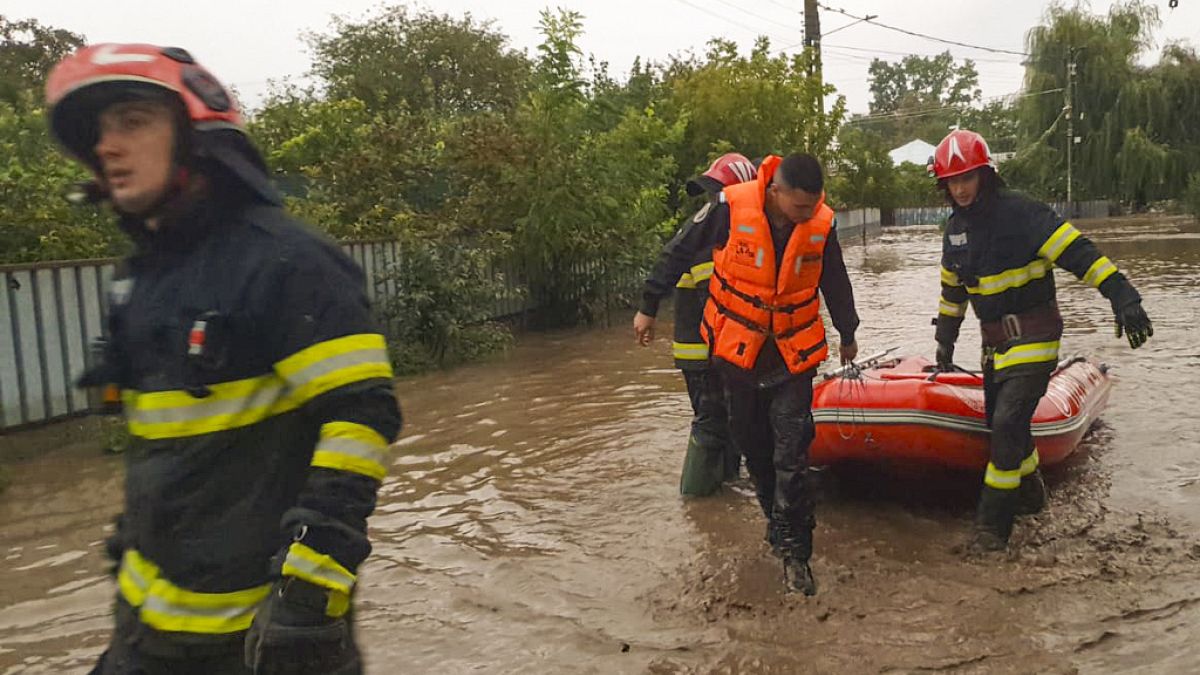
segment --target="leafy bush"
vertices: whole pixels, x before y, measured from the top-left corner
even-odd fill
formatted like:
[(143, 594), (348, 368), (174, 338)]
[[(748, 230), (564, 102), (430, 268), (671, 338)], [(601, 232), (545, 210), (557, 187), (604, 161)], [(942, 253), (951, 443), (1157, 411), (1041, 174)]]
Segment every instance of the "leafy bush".
[(513, 337), (507, 327), (494, 321), (500, 301), (520, 292), (511, 289), (510, 281), (496, 269), (493, 256), (481, 247), (464, 246), (448, 241), (412, 238), (404, 242), (400, 261), (389, 268), (378, 282), (389, 291), (379, 313), (390, 334), (392, 359), (398, 374), (411, 374), (472, 360), (507, 349)]

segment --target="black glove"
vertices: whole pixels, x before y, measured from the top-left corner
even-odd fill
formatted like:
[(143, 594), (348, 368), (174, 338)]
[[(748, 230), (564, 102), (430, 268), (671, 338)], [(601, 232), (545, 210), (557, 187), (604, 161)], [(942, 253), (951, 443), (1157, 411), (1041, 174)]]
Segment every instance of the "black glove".
[(955, 346), (953, 343), (937, 342), (936, 363), (939, 370), (946, 371), (954, 370), (953, 358)]
[(330, 617), (327, 613), (330, 590), (297, 578), (286, 577), (274, 584), (269, 595), (260, 606), (245, 641), (245, 663), (257, 675), (322, 675), (340, 673), (361, 673), (361, 663), (345, 617)]
[(1143, 345), (1154, 334), (1151, 321), (1141, 304), (1140, 300), (1136, 300), (1125, 303), (1118, 307), (1116, 303), (1112, 303), (1116, 322), (1115, 335), (1119, 338), (1124, 334), (1132, 348), (1136, 349)]

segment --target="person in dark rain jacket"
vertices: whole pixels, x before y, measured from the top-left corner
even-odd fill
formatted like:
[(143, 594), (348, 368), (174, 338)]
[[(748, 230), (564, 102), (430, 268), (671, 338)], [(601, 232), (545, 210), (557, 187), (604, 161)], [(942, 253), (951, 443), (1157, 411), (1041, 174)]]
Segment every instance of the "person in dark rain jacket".
[(371, 550), (365, 527), (387, 466), (385, 452), (402, 425), (384, 340), (371, 318), (361, 270), (331, 242), (286, 216), (259, 153), (245, 136), (235, 102), (225, 88), (183, 49), (140, 44), (98, 44), (64, 58), (48, 76), (47, 99), (51, 133), (66, 150), (96, 175), (83, 194), (110, 203), (136, 247), (112, 285), (106, 356), (80, 383), (119, 385), (133, 442), (126, 452), (125, 510), (106, 549), (118, 564), (114, 634), (95, 674), (360, 673), (361, 662), (352, 632), (352, 602), (360, 566)]

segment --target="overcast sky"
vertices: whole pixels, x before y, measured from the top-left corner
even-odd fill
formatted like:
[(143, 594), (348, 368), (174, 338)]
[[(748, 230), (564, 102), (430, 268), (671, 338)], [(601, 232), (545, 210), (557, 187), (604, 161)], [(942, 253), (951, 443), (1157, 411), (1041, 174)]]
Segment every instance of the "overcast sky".
[[(90, 41), (147, 42), (187, 47), (222, 80), (236, 86), (248, 107), (256, 104), (268, 89), (268, 79), (302, 76), (309, 68), (309, 55), (302, 38), (305, 31), (325, 30), (333, 13), (359, 18), (382, 5), (378, 0), (287, 0), (206, 0), (188, 3), (139, 0), (99, 3), (82, 0), (5, 0), (1, 12), (10, 19), (29, 18), (84, 34)], [(768, 35), (774, 47), (792, 47), (803, 40), (802, 0), (496, 0), (486, 3), (468, 0), (430, 0), (420, 5), (441, 13), (491, 19), (516, 48), (531, 51), (540, 40), (536, 29), (541, 8), (558, 5), (584, 14), (583, 50), (609, 62), (613, 73), (624, 74), (636, 56), (657, 60), (674, 53), (703, 52), (706, 41), (716, 36), (734, 40), (747, 49), (757, 35)], [(880, 22), (946, 39), (1004, 50), (1022, 51), (1026, 31), (1041, 19), (1048, 3), (1041, 0), (829, 0), (821, 4), (857, 15), (876, 14)], [(935, 54), (948, 48), (958, 58), (974, 58), (985, 98), (1019, 91), (1023, 74), (1019, 56), (945, 45), (860, 22), (825, 38), (825, 77), (847, 98), (851, 112), (865, 112), (868, 105), (867, 68), (872, 57), (897, 60), (907, 53)], [(1156, 34), (1156, 51), (1166, 40), (1185, 39), (1200, 46), (1200, 0), (1179, 0), (1180, 8), (1168, 9), (1168, 0), (1148, 0), (1160, 8), (1163, 24)], [(821, 11), (822, 31), (827, 34), (854, 20), (830, 11)], [(1112, 1), (1097, 0), (1089, 4), (1096, 11), (1107, 11)]]

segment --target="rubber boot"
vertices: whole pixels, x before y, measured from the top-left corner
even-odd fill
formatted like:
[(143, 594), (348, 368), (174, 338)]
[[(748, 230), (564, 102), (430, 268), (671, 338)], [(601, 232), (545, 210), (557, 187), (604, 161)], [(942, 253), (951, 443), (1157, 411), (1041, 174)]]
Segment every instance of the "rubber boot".
[(788, 592), (800, 592), (809, 597), (814, 596), (817, 591), (817, 585), (808, 560), (797, 557), (790, 553), (784, 556), (784, 574)]
[(1032, 515), (1040, 512), (1044, 509), (1047, 499), (1047, 490), (1040, 469), (1036, 469), (1033, 473), (1022, 477), (1020, 486), (1017, 491), (1018, 495), (1015, 513), (1019, 516), (1026, 515)]
[(977, 554), (1005, 550), (1011, 533), (1019, 494), (1016, 489), (1002, 490), (985, 485), (982, 489), (973, 529), (965, 550), (970, 554)]
[(727, 443), (722, 451), (723, 469), (723, 481), (728, 482), (735, 481), (740, 477), (741, 457), (740, 453), (732, 446), (732, 443)]
[(769, 519), (766, 526), (766, 530), (764, 538), (766, 542), (770, 545), (772, 553), (778, 557), (782, 557), (782, 548), (781, 550), (782, 537), (781, 526), (773, 519)]
[(780, 528), (780, 556), (783, 562), (785, 582), (789, 592), (801, 592), (806, 596), (814, 596), (817, 591), (817, 585), (809, 563), (812, 551), (812, 527), (804, 527), (798, 531), (793, 527), (785, 525)]
[(720, 488), (723, 469), (721, 464), (723, 451), (714, 452), (713, 447), (706, 447), (694, 433), (689, 435), (680, 482), (680, 495), (687, 497), (706, 497), (717, 493)]

